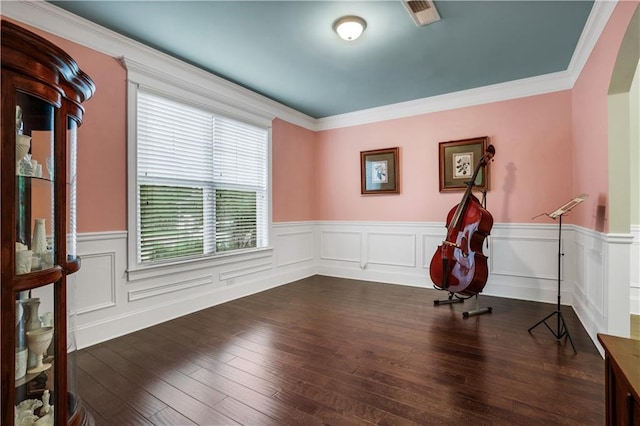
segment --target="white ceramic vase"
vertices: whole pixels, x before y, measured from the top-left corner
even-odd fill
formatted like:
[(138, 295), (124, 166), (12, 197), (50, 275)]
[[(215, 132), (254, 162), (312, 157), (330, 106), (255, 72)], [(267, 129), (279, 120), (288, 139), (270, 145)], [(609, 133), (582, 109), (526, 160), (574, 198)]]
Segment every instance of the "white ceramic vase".
[(51, 363), (43, 363), (43, 357), (52, 341), (54, 327), (42, 327), (37, 329), (26, 332), (28, 347), (30, 352), (36, 355), (36, 365), (26, 371), (29, 373), (37, 373), (46, 370), (51, 367)]
[(28, 359), (28, 350), (25, 346), (25, 348), (21, 350), (16, 350), (15, 378), (17, 380), (25, 376), (27, 371)]
[(24, 309), (20, 300), (16, 300), (15, 305), (16, 303), (16, 326), (17, 326), (22, 318)]
[(47, 250), (46, 236), (45, 223), (45, 219), (41, 218), (36, 218), (35, 221), (34, 230), (32, 238), (32, 243), (31, 248), (34, 255), (40, 255), (44, 254)]
[(18, 162), (24, 158), (28, 152), (31, 146), (31, 139), (29, 136), (18, 134), (20, 135), (16, 135), (16, 162)]
[[(39, 316), (39, 312), (40, 298), (31, 298), (23, 301), (23, 305), (25, 310), (24, 314), (25, 322), (25, 331), (32, 331), (41, 328), (41, 324)], [(36, 366), (38, 361), (37, 353), (33, 352), (30, 347), (29, 350), (27, 364), (28, 368), (32, 368)]]
[(40, 298), (30, 298), (23, 301), (23, 306), (25, 310), (24, 315), (26, 321), (26, 325), (25, 327), (26, 331), (29, 331), (37, 329), (41, 327), (41, 322), (39, 316), (39, 312)]
[(15, 379), (18, 380), (26, 375), (28, 359), (28, 351), (25, 340), (26, 339), (25, 332), (25, 320), (23, 304), (23, 300), (16, 300), (16, 348)]
[(22, 250), (16, 252), (15, 266), (16, 274), (25, 274), (31, 272), (33, 259), (33, 254), (32, 250)]

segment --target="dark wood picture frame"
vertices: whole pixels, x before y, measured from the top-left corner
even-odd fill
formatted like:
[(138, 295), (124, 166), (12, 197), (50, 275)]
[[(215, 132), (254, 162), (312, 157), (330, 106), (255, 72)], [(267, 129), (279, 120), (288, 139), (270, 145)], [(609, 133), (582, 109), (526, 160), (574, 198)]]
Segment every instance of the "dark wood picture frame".
[[(470, 180), (477, 165), (480, 160), (485, 153), (489, 142), (489, 137), (480, 137), (439, 143), (439, 192), (448, 192), (465, 190), (467, 186), (466, 182)], [(486, 165), (480, 169), (476, 179), (475, 189), (483, 190), (488, 190), (490, 179), (490, 168)]]
[(361, 194), (378, 194), (399, 193), (399, 147), (389, 148), (360, 152), (361, 178)]

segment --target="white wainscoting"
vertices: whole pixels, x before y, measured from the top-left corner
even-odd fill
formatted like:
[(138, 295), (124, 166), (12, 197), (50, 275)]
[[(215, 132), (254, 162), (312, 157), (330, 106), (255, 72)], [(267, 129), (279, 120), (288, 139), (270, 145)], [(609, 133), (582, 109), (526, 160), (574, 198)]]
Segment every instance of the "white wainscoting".
[[(438, 246), (445, 236), (446, 229), (442, 223), (353, 222), (318, 222), (317, 227), (317, 250), (320, 254), (317, 266), (317, 274), (432, 288), (432, 283), (429, 277), (429, 264)], [(492, 230), (492, 234), (486, 241), (484, 253), (488, 255), (490, 277), (484, 290), (485, 294), (547, 302), (557, 301), (558, 240), (557, 227), (550, 225), (512, 225), (496, 224)], [(571, 304), (572, 288), (562, 284), (563, 303)], [(562, 261), (567, 263), (568, 257), (563, 256)], [(565, 244), (570, 234), (563, 237)]]
[(630, 310), (632, 314), (640, 315), (640, 225), (631, 226), (631, 231), (633, 238), (633, 242), (631, 246), (631, 254), (630, 289)]
[[(292, 222), (273, 224), (272, 249), (257, 253), (237, 261), (217, 263), (213, 266), (188, 269), (158, 277), (140, 275), (131, 280), (127, 278), (126, 265), (127, 233), (121, 232), (82, 234), (78, 242), (78, 253), (84, 260), (77, 276), (75, 293), (77, 302), (78, 346), (84, 347), (202, 309), (316, 274), (430, 288), (429, 263), (446, 232), (443, 223), (384, 222), (319, 222)], [(608, 235), (570, 225), (562, 225), (562, 256), (558, 257), (558, 226), (553, 224), (495, 224), (483, 248), (488, 257), (489, 277), (483, 294), (551, 303), (550, 310), (557, 302), (558, 276), (558, 258), (561, 263), (561, 301), (563, 305), (572, 305), (594, 342), (598, 332), (625, 335), (624, 320), (625, 308), (628, 336), (628, 312), (640, 312), (638, 262), (629, 262), (632, 271), (612, 271), (610, 267), (626, 255), (638, 259), (640, 227), (632, 235)], [(610, 297), (611, 280), (628, 291), (621, 296)]]
[(577, 227), (574, 232), (573, 245), (572, 249), (575, 261), (573, 265), (575, 269), (574, 274), (574, 290), (573, 307), (585, 328), (593, 340), (598, 332), (607, 332), (606, 286), (605, 261), (606, 242), (603, 234)]

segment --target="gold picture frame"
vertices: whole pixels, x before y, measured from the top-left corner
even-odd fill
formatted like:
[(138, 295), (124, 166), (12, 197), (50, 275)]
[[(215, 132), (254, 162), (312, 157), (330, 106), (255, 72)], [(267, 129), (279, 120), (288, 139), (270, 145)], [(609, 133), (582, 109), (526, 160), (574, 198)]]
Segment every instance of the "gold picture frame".
[[(489, 144), (489, 137), (480, 137), (439, 143), (439, 192), (446, 192), (459, 191), (466, 189), (478, 163), (485, 153)], [(485, 190), (489, 189), (490, 176), (490, 170), (487, 164), (479, 170), (474, 186), (480, 190)]]
[(399, 193), (399, 147), (389, 148), (360, 152), (361, 178), (361, 194), (378, 194)]

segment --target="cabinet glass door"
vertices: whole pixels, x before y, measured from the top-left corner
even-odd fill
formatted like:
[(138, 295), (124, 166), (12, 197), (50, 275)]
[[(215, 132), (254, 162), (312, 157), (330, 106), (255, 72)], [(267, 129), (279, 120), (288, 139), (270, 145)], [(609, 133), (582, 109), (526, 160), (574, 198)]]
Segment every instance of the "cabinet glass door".
[(54, 173), (53, 155), (54, 133), (54, 107), (46, 102), (23, 93), (18, 93), (16, 109), (16, 238), (15, 271), (19, 275), (53, 267), (55, 256), (54, 249), (55, 245), (53, 228), (55, 203), (53, 177)]
[[(77, 225), (76, 221), (77, 213), (76, 207), (77, 173), (77, 135), (78, 123), (70, 116), (67, 120), (67, 161), (66, 180), (67, 202), (66, 211), (67, 223), (66, 227), (67, 233), (66, 247), (67, 258), (71, 265), (77, 265), (77, 247), (76, 243), (77, 233)], [(76, 323), (77, 307), (75, 296), (75, 289), (78, 274), (72, 273), (76, 270), (70, 269), (70, 274), (66, 276), (67, 299), (67, 393), (68, 417), (71, 418), (75, 413), (78, 407), (77, 377), (76, 379), (77, 365)]]
[(53, 283), (26, 291), (20, 292), (16, 301), (16, 328), (15, 399), (16, 403), (15, 412), (17, 424), (34, 424), (27, 421), (49, 416), (53, 421), (54, 389), (54, 373), (55, 369), (54, 354), (54, 335), (56, 331), (54, 321), (54, 312)]
[[(55, 263), (55, 204), (54, 165), (55, 107), (41, 99), (18, 91), (16, 95), (15, 170), (15, 273), (17, 277), (52, 270)], [(54, 303), (54, 282), (45, 282), (35, 285), (29, 284), (28, 288), (21, 285), (15, 294), (16, 304), (15, 411), (16, 424), (32, 424), (46, 416), (53, 422), (55, 369), (54, 354), (56, 331)], [(60, 274), (51, 273), (51, 281), (59, 280)]]

